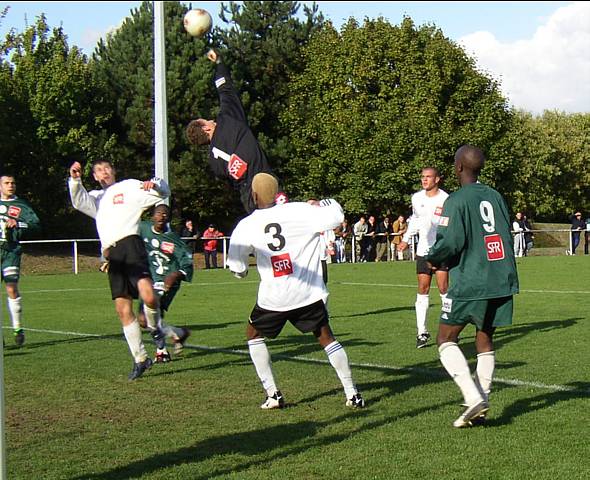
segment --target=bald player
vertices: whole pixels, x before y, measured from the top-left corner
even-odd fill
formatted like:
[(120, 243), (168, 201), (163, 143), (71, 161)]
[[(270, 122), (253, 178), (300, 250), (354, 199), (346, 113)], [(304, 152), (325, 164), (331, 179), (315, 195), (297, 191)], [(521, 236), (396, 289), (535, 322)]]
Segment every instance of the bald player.
[(353, 382), (347, 355), (343, 347), (335, 338), (329, 324), (326, 306), (328, 291), (323, 280), (320, 256), (321, 245), (320, 234), (341, 224), (344, 217), (342, 207), (333, 199), (310, 203), (295, 202), (276, 205), (275, 200), (278, 187), (276, 178), (266, 173), (259, 173), (252, 180), (252, 196), (257, 208), (254, 212), (239, 223), (233, 233), (229, 251), (228, 262), (229, 269), (241, 279), (247, 275), (250, 255), (255, 254), (260, 280), (257, 302), (251, 313), (246, 331), (250, 355), (267, 396), (260, 408), (269, 409), (283, 408), (285, 401), (276, 384), (272, 370), (270, 354), (265, 343), (265, 337), (276, 338), (288, 320), (302, 333), (312, 332), (324, 349), (344, 388), (347, 406), (354, 408), (364, 408), (365, 402)]
[[(495, 363), (493, 337), (496, 327), (512, 325), (513, 295), (517, 293), (519, 288), (508, 209), (502, 196), (495, 190), (478, 182), (478, 177), (485, 161), (484, 153), (476, 147), (465, 145), (456, 151), (454, 168), (462, 188), (449, 196), (444, 205), (438, 227), (436, 240), (425, 259), (434, 268), (445, 263), (449, 264), (449, 289), (441, 311), (437, 341), (441, 363), (463, 393), (465, 410), (453, 423), (456, 428), (468, 427), (484, 421), (489, 407), (488, 403)], [(457, 343), (458, 336), (468, 323), (474, 324), (476, 328), (475, 345), (478, 353), (475, 378), (472, 377), (467, 361)]]

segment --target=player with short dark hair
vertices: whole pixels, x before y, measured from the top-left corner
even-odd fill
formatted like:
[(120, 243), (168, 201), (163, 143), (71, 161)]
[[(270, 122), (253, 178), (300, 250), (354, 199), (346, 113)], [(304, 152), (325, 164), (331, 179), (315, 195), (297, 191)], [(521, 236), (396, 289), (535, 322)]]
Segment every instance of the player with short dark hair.
[(343, 386), (346, 398), (346, 405), (355, 408), (362, 408), (366, 404), (353, 382), (347, 355), (341, 344), (336, 340), (330, 327), (326, 305), (328, 292), (322, 277), (320, 254), (320, 232), (339, 226), (344, 217), (342, 207), (334, 200), (324, 200), (313, 203), (295, 202), (275, 205), (278, 182), (271, 174), (259, 173), (254, 178), (252, 184), (252, 195), (257, 208), (252, 214), (239, 222), (231, 237), (228, 260), (228, 267), (237, 277), (244, 278), (248, 272), (250, 254), (255, 254), (260, 280), (257, 302), (251, 313), (246, 332), (250, 355), (267, 396), (261, 408), (266, 409), (283, 408), (284, 399), (276, 384), (272, 370), (270, 354), (263, 337), (276, 338), (288, 320), (302, 333), (313, 332), (326, 353)]
[(115, 169), (109, 160), (99, 160), (92, 163), (93, 178), (100, 184), (102, 190), (94, 190), (87, 192), (82, 183), (81, 176), (82, 167), (79, 162), (74, 162), (70, 168), (70, 175), (68, 186), (73, 207), (78, 210), (95, 219), (103, 256), (108, 262), (108, 274), (112, 298), (134, 361), (133, 369), (129, 376), (130, 381), (139, 378), (154, 363), (148, 356), (143, 342), (141, 329), (133, 311), (133, 299), (142, 298), (147, 323), (157, 343), (163, 335), (158, 328), (160, 320), (160, 312), (157, 295), (154, 290), (147, 261), (147, 255), (143, 241), (139, 235), (139, 223), (143, 211), (167, 198), (170, 194), (169, 188), (164, 180), (156, 178), (145, 181), (130, 179), (117, 182)]
[[(176, 354), (180, 354), (186, 340), (190, 335), (190, 331), (186, 328), (173, 326), (164, 322), (164, 316), (180, 288), (182, 281), (191, 282), (194, 270), (192, 253), (179, 235), (170, 229), (169, 225), (170, 217), (170, 208), (163, 203), (154, 207), (150, 221), (141, 221), (140, 226), (140, 235), (143, 240), (148, 256), (148, 262), (152, 279), (154, 283), (154, 289), (160, 298), (159, 302), (161, 315), (159, 327), (166, 337), (171, 338), (174, 344)], [(164, 363), (172, 360), (163, 342), (157, 346), (155, 363)], [(141, 301), (137, 317), (141, 326), (145, 325), (145, 316)]]
[[(438, 228), (436, 241), (425, 258), (432, 268), (449, 263), (450, 286), (441, 311), (437, 341), (441, 363), (459, 387), (464, 397), (465, 410), (453, 424), (456, 428), (467, 427), (484, 420), (489, 407), (489, 397), (495, 365), (493, 338), (496, 327), (512, 325), (513, 305), (513, 295), (518, 293), (518, 278), (514, 254), (509, 214), (504, 198), (495, 190), (477, 181), (485, 160), (483, 152), (474, 146), (463, 145), (455, 154), (455, 171), (461, 185), (460, 189), (449, 196), (444, 205)], [(475, 346), (478, 354), (474, 381), (466, 359), (457, 343), (459, 334), (469, 322), (476, 326)]]
[(412, 207), (412, 215), (408, 221), (407, 230), (397, 248), (399, 252), (403, 252), (408, 246), (409, 240), (418, 234), (419, 238), (416, 253), (416, 267), (418, 282), (418, 290), (415, 303), (417, 331), (416, 348), (422, 348), (426, 346), (431, 336), (427, 327), (427, 315), (429, 307), (429, 293), (433, 274), (435, 275), (437, 285), (441, 298), (441, 302), (444, 301), (448, 286), (448, 274), (446, 266), (442, 265), (435, 271), (429, 268), (424, 259), (430, 248), (435, 242), (438, 223), (444, 203), (449, 195), (439, 187), (441, 177), (439, 171), (434, 167), (426, 167), (422, 169), (421, 178), (422, 190), (414, 194), (411, 199)]
[(20, 267), (22, 251), (19, 241), (26, 236), (40, 229), (40, 222), (36, 214), (28, 202), (16, 195), (16, 184), (15, 177), (11, 174), (5, 173), (0, 176), (0, 279), (5, 282), (8, 309), (12, 324), (16, 346), (23, 346), (25, 339), (24, 329), (22, 327), (22, 301), (18, 286), (20, 275)]

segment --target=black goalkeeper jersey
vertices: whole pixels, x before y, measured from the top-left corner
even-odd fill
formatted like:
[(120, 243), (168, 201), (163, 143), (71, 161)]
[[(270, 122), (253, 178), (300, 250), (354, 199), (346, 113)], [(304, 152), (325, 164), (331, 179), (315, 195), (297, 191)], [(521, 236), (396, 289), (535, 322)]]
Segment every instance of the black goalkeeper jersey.
[(244, 110), (238, 95), (233, 86), (229, 72), (226, 66), (220, 63), (216, 65), (214, 80), (220, 100), (220, 111), (216, 120), (216, 127), (210, 144), (209, 157), (209, 164), (216, 177), (227, 179), (234, 188), (240, 191), (240, 196), (245, 210), (249, 214), (256, 208), (251, 197), (251, 185), (253, 177), (259, 172), (272, 173), (266, 157), (248, 124)]

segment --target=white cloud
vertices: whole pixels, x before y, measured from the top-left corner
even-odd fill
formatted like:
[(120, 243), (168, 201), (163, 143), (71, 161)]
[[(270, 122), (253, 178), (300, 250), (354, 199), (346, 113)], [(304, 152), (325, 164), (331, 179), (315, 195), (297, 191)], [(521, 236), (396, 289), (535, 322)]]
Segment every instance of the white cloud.
[(539, 27), (531, 38), (523, 39), (510, 43), (500, 43), (491, 32), (476, 32), (461, 38), (459, 42), (476, 61), (479, 68), (500, 82), (502, 91), (514, 107), (523, 109), (539, 114), (546, 110), (559, 110), (571, 113), (577, 112), (590, 113), (590, 2), (576, 2), (557, 10)]
[(98, 42), (101, 38), (106, 39), (107, 35), (112, 34), (122, 26), (123, 20), (117, 27), (112, 25), (106, 28), (106, 30), (99, 30), (90, 28), (86, 29), (82, 32), (81, 39), (81, 44), (80, 46), (86, 54), (91, 54), (94, 50)]

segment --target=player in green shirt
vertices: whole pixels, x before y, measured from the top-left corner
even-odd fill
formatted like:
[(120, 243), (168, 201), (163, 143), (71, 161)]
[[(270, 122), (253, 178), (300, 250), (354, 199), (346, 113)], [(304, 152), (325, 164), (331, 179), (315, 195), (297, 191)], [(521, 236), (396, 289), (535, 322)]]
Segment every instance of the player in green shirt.
[[(193, 270), (193, 256), (180, 236), (169, 228), (170, 210), (167, 205), (162, 204), (154, 207), (151, 221), (144, 221), (140, 223), (140, 235), (144, 242), (148, 256), (148, 262), (155, 292), (160, 296), (161, 319), (168, 309), (180, 287), (182, 281), (192, 282)], [(175, 345), (175, 353), (180, 353), (186, 340), (191, 332), (186, 328), (165, 324), (162, 319), (159, 326), (166, 337), (171, 337)], [(165, 336), (157, 341), (156, 363), (164, 363), (171, 360), (165, 345)], [(143, 315), (143, 309), (140, 303), (138, 315), (140, 324), (146, 324)]]
[(21, 324), (21, 316), (22, 312), (21, 297), (18, 288), (22, 250), (19, 242), (23, 237), (40, 229), (39, 219), (28, 202), (16, 196), (16, 183), (14, 175), (4, 174), (0, 176), (0, 258), (1, 270), (0, 279), (4, 280), (8, 298), (8, 308), (14, 330), (15, 342), (18, 346), (22, 346), (25, 340), (24, 331)]
[[(483, 152), (475, 147), (465, 144), (455, 153), (455, 171), (462, 187), (448, 197), (444, 205), (437, 232), (437, 240), (425, 258), (434, 268), (444, 262), (449, 265), (449, 286), (447, 298), (443, 303), (437, 340), (441, 363), (459, 387), (464, 397), (465, 410), (453, 425), (459, 428), (482, 422), (489, 408), (488, 400), (495, 366), (495, 354), (493, 344), (493, 335), (496, 327), (512, 325), (513, 295), (518, 293), (518, 280), (508, 211), (503, 197), (495, 190), (478, 182), (478, 176), (486, 161)], [(457, 344), (458, 335), (469, 322), (476, 326), (475, 346), (478, 353), (476, 372), (473, 380), (466, 358)]]

